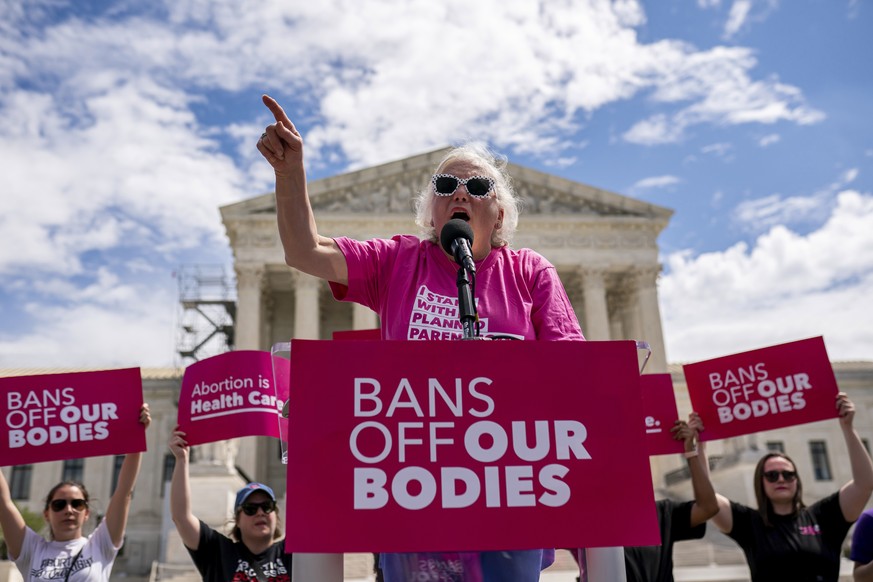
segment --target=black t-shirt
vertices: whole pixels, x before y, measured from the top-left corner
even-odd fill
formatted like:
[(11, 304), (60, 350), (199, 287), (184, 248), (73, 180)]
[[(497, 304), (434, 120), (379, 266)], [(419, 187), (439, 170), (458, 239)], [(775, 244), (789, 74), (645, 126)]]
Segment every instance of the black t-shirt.
[(258, 555), (254, 555), (240, 542), (235, 542), (214, 530), (201, 521), (200, 526), (200, 538), (198, 550), (187, 548), (204, 582), (290, 582), (291, 562), (291, 554), (284, 553), (284, 541), (278, 541), (270, 546), (266, 551)]
[(677, 502), (667, 499), (656, 501), (662, 545), (655, 546), (625, 547), (626, 582), (673, 582), (673, 564), (672, 553), (674, 542), (702, 538), (705, 533), (705, 523), (692, 528), (690, 524), (693, 501)]
[(851, 525), (843, 516), (839, 501), (839, 494), (835, 493), (790, 516), (775, 516), (772, 527), (766, 527), (758, 511), (731, 501), (733, 521), (732, 531), (728, 533), (742, 548), (746, 556), (753, 582), (763, 582), (777, 580), (790, 580), (794, 582), (837, 582), (839, 577), (840, 549)]

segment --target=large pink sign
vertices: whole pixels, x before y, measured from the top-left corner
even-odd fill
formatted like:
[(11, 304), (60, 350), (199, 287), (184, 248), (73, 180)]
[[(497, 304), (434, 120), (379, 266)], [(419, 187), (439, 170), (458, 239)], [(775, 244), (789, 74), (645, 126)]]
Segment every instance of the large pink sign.
[(333, 332), (332, 339), (337, 340), (381, 340), (381, 330), (377, 328), (375, 329), (351, 330), (338, 330)]
[(188, 443), (194, 445), (247, 436), (272, 436), (278, 438), (287, 433), (279, 424), (288, 422), (280, 414), (288, 395), (289, 360), (260, 351), (233, 351), (209, 358), (188, 366), (184, 374), (179, 401), (178, 422), (180, 429), (185, 432)]
[(430, 342), (314, 341), (292, 340), (290, 442), (287, 489), (288, 552), (440, 551), (643, 545), (660, 544), (644, 434), (635, 342), (434, 341)]
[(700, 440), (716, 440), (838, 417), (835, 402), (838, 388), (822, 337), (816, 337), (683, 366), (692, 405), (699, 414), (706, 429)]
[(0, 464), (5, 466), (88, 457), (142, 452), (146, 450), (145, 427), (138, 421), (143, 401), (142, 382), (139, 368), (117, 370), (0, 378), (0, 395), (2, 399), (2, 437), (0, 441)]
[(675, 421), (679, 420), (671, 374), (644, 374), (640, 378), (644, 416), (643, 421), (649, 456), (679, 453), (684, 452), (684, 444), (674, 439), (671, 430), (674, 426)]

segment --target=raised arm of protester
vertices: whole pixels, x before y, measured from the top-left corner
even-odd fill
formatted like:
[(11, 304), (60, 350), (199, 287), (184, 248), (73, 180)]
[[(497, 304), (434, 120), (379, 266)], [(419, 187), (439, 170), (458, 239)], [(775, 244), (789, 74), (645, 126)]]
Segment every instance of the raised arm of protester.
[(262, 100), (275, 118), (275, 123), (268, 125), (257, 144), (257, 148), (274, 169), (276, 181), (276, 200), (279, 232), (285, 254), (285, 260), (288, 265), (319, 278), (343, 284), (347, 284), (348, 276), (346, 260), (334, 239), (319, 235), (309, 198), (303, 159), (303, 139), (281, 106), (271, 97), (264, 95)]
[(699, 450), (699, 434), (703, 429), (702, 421), (696, 412), (692, 412), (687, 422), (678, 421), (671, 431), (676, 439), (684, 441), (685, 454), (688, 464), (694, 496), (694, 503), (691, 510), (690, 525), (694, 527), (704, 523), (718, 513), (718, 504), (713, 486), (710, 480), (705, 454), (701, 454)]

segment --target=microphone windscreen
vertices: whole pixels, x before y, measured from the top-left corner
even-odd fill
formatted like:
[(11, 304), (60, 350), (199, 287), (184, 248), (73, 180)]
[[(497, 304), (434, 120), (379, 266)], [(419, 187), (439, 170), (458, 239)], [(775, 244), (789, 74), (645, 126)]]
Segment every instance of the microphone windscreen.
[(452, 243), (459, 238), (463, 238), (468, 240), (471, 247), (473, 242), (473, 231), (469, 224), (465, 221), (459, 218), (455, 218), (448, 221), (442, 228), (440, 236), (440, 242), (442, 247), (449, 255), (453, 255)]

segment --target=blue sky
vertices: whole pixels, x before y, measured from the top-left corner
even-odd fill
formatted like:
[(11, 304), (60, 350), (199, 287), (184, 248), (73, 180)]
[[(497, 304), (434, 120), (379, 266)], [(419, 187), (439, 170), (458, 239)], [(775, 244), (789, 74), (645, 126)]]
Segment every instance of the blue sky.
[(832, 360), (873, 359), (870, 307), (873, 281), (873, 7), (859, 0), (564, 0), (399, 1), (117, 2), (0, 0), (0, 309), (0, 367), (173, 365), (179, 312), (175, 271), (180, 264), (230, 264), (230, 253), (217, 207), (272, 190), (271, 171), (253, 147), (268, 118), (259, 96), (268, 92), (282, 103), (305, 137), (310, 179), (392, 160), (472, 138), (485, 141), (517, 163), (671, 208), (676, 214), (659, 240), (664, 271), (659, 285), (668, 361), (687, 362), (823, 334)]

